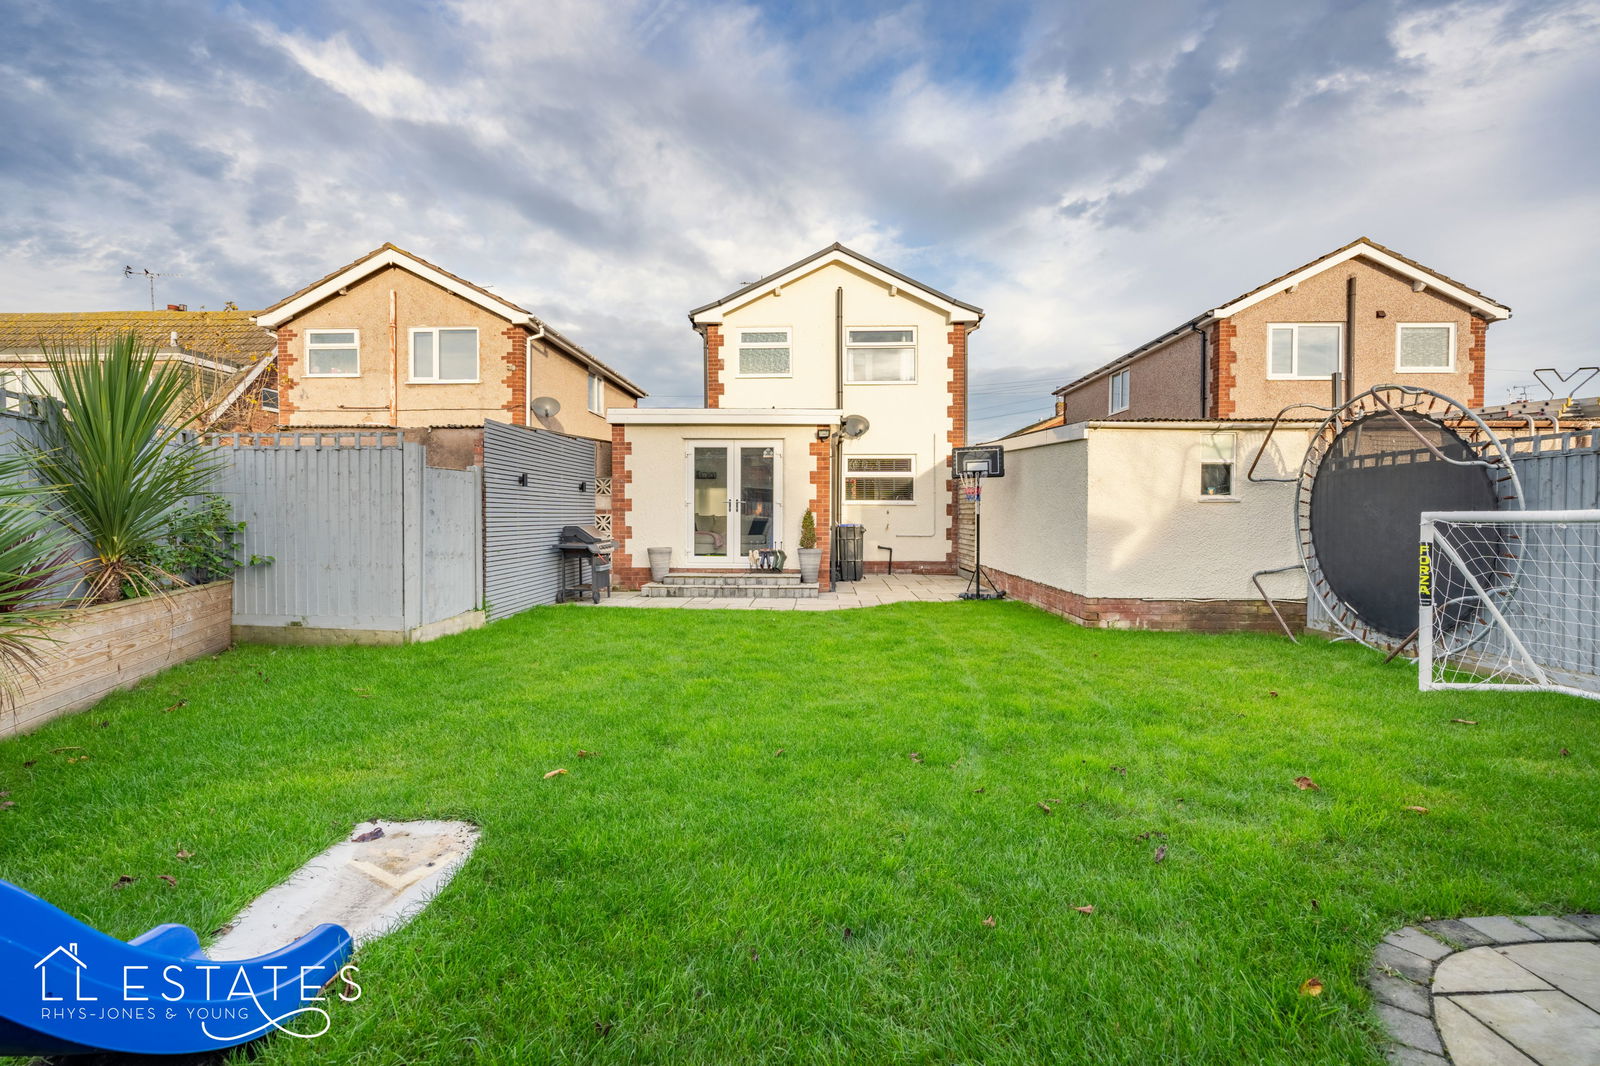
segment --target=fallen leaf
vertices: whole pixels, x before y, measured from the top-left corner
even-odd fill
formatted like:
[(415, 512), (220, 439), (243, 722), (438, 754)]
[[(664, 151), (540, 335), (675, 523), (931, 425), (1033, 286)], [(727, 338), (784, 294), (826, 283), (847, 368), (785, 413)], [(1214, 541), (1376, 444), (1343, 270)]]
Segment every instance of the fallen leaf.
[(973, 793), (978, 794), (985, 793), (987, 788), (983, 786), (978, 787), (973, 789)]
[(579, 748), (576, 752), (576, 756), (579, 758), (586, 758), (593, 757), (598, 753)]
[(850, 927), (843, 927), (842, 939), (849, 939), (853, 937), (854, 933)]
[(0, 791), (0, 798), (3, 798), (9, 796), (9, 789), (4, 791)]
[(995, 928), (997, 923), (995, 917), (991, 915), (986, 917), (982, 920), (982, 924), (986, 927)]
[(384, 837), (384, 829), (380, 826), (375, 826), (374, 828), (364, 833), (357, 835), (352, 838), (352, 842), (362, 843), (376, 840)]
[(22, 763), (23, 768), (30, 768), (36, 765), (37, 761), (35, 760), (30, 760)]
[(1036, 804), (1037, 807), (1047, 814), (1053, 813), (1053, 808), (1047, 804), (1041, 801)]
[(1320, 904), (1318, 900), (1314, 898), (1310, 899), (1310, 905), (1313, 910), (1320, 910)]
[(922, 755), (918, 752), (913, 751), (909, 755), (910, 760), (916, 763), (921, 763), (924, 761)]
[(1320, 787), (1311, 778), (1302, 775), (1295, 778), (1293, 783), (1301, 790), (1320, 790)]
[(1094, 913), (1095, 908), (1091, 905), (1076, 906), (1074, 910), (1084, 914), (1090, 914)]
[(1269, 690), (1268, 694), (1270, 698), (1271, 697), (1278, 697), (1279, 693), (1275, 690)]
[(180, 699), (169, 705), (163, 709), (163, 713), (169, 713), (176, 709), (186, 706), (188, 702), (186, 699)]
[(1299, 989), (1300, 994), (1304, 996), (1320, 996), (1324, 989), (1323, 983), (1319, 979), (1312, 977), (1303, 982)]
[(175, 887), (178, 882), (176, 877), (168, 874), (157, 875), (162, 880), (166, 882), (171, 886)]
[(1164, 861), (1167, 851), (1166, 846), (1163, 844), (1157, 846), (1153, 855), (1153, 862), (1158, 863)]
[(1470, 720), (1462, 718), (1453, 718), (1450, 723), (1458, 724), (1476, 725), (1480, 723), (1476, 720)]
[(1425, 814), (1429, 813), (1429, 808), (1421, 806), (1405, 806), (1403, 809), (1421, 814)]
[(565, 775), (570, 772), (564, 768), (559, 768), (548, 772), (543, 775), (543, 779), (547, 780), (560, 775)]
[(0, 801), (0, 810), (5, 810), (16, 806), (15, 801), (7, 800), (4, 801)]
[(1564, 747), (1560, 749), (1560, 755), (1563, 757), (1567, 757), (1571, 755), (1570, 750)]
[(69, 757), (66, 761), (70, 764), (77, 763), (88, 760), (91, 757), (87, 754), (74, 757)]
[(127, 875), (120, 875), (112, 887), (116, 888), (121, 888), (127, 885), (135, 882), (137, 878)]
[(176, 858), (183, 860), (193, 857), (193, 853), (186, 850), (179, 849), (176, 853)]
[(781, 748), (774, 751), (774, 757), (778, 757), (784, 755), (786, 749)]
[(98, 728), (105, 728), (109, 726), (109, 720), (101, 720), (97, 725)]
[(1112, 771), (1116, 772), (1120, 775), (1126, 777), (1127, 771), (1125, 767), (1113, 765), (1111, 768)]
[(610, 1022), (603, 1023), (597, 1020), (593, 1024), (596, 1032), (603, 1037), (609, 1035), (615, 1025)]

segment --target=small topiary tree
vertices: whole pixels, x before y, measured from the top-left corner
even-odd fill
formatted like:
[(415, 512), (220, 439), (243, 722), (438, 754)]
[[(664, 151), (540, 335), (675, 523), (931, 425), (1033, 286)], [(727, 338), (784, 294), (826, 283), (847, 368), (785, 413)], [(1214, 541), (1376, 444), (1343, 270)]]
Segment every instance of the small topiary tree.
[(804, 513), (801, 520), (799, 543), (799, 547), (803, 549), (814, 549), (816, 545), (816, 528), (813, 513), (809, 508)]

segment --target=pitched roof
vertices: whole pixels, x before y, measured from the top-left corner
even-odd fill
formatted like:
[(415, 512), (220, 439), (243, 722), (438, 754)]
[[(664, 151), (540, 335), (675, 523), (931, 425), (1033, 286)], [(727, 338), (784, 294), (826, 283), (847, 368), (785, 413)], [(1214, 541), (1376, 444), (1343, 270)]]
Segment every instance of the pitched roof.
[(41, 337), (48, 345), (73, 347), (93, 342), (103, 344), (119, 333), (134, 331), (146, 343), (162, 349), (177, 347), (235, 367), (248, 366), (276, 348), (275, 335), (253, 323), (251, 311), (121, 311), (115, 312), (0, 313), (0, 352), (39, 352)]
[(692, 323), (697, 323), (698, 317), (708, 312), (724, 308), (746, 296), (780, 284), (789, 277), (806, 272), (806, 268), (823, 259), (849, 259), (868, 273), (880, 275), (880, 280), (889, 280), (916, 290), (947, 309), (965, 311), (966, 315), (954, 315), (957, 319), (978, 322), (985, 313), (977, 306), (961, 301), (835, 242), (835, 243), (756, 281), (747, 284), (719, 299), (690, 311), (689, 316)]
[(1191, 331), (1191, 327), (1208, 319), (1228, 317), (1318, 273), (1358, 256), (1366, 257), (1428, 286), (1443, 295), (1464, 304), (1484, 317), (1494, 320), (1510, 318), (1510, 309), (1473, 289), (1365, 237), (1361, 237), (1190, 319), (1171, 330), (1055, 390), (1054, 395), (1062, 395), (1126, 363)]
[(391, 243), (386, 243), (257, 313), (254, 319), (262, 326), (274, 329), (311, 307), (336, 294), (342, 288), (386, 267), (397, 266), (460, 296), (516, 325), (525, 325), (537, 331), (543, 329), (545, 337), (572, 357), (618, 385), (637, 398), (648, 395), (643, 389), (527, 310), (501, 296), (458, 276)]

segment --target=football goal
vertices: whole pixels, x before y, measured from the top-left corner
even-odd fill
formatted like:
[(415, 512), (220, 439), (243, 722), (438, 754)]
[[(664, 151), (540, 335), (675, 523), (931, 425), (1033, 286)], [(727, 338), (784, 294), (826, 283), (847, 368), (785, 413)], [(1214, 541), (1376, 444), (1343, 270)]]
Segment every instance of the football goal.
[(1600, 510), (1573, 511), (1467, 511), (1422, 513), (1419, 550), (1419, 682), (1422, 689), (1538, 689), (1600, 699)]

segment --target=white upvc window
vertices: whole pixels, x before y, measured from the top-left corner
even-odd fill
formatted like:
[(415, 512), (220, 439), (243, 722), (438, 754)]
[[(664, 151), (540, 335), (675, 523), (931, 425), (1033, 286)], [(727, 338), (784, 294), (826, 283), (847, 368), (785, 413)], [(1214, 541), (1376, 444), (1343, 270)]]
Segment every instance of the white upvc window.
[(1342, 325), (1334, 323), (1274, 324), (1268, 325), (1268, 379), (1326, 379), (1341, 370)]
[(1114, 414), (1127, 410), (1130, 405), (1130, 370), (1125, 370), (1112, 374), (1109, 380), (1109, 413)]
[(897, 505), (914, 503), (915, 477), (914, 456), (904, 455), (882, 456), (846, 456), (845, 501), (851, 503), (891, 504)]
[(359, 377), (359, 329), (332, 329), (328, 330), (308, 330), (305, 337), (306, 377)]
[(845, 381), (852, 384), (890, 384), (915, 383), (917, 379), (917, 360), (916, 329), (912, 327), (862, 327), (847, 329), (845, 359)]
[(479, 353), (478, 330), (474, 327), (428, 327), (410, 329), (411, 361), (410, 383), (476, 383), (479, 379)]
[(792, 377), (792, 330), (787, 327), (756, 327), (736, 329), (735, 373), (737, 377)]
[(588, 410), (595, 414), (604, 414), (605, 409), (604, 388), (604, 378), (599, 374), (590, 371), (588, 375)]
[(1234, 500), (1234, 467), (1237, 448), (1237, 434), (1220, 432), (1212, 434), (1202, 441), (1200, 460), (1200, 495), (1203, 500)]
[(1454, 323), (1402, 323), (1396, 325), (1396, 371), (1403, 373), (1450, 373), (1455, 369), (1456, 328)]

